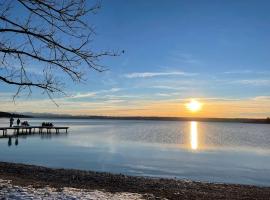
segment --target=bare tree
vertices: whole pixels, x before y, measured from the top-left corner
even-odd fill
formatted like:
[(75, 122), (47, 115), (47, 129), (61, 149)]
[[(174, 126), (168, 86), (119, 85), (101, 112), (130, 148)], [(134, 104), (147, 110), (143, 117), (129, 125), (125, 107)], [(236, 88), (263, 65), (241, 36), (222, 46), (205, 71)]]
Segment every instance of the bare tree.
[(95, 34), (93, 27), (87, 23), (89, 14), (93, 14), (100, 8), (99, 4), (94, 4), (90, 8), (85, 0), (0, 0), (0, 81), (12, 85), (16, 85), (18, 89), (15, 95), (16, 96), (24, 89), (28, 89), (31, 94), (31, 88), (37, 88), (41, 89), (50, 96), (54, 93), (62, 93), (64, 84), (66, 79), (63, 75), (68, 77), (75, 82), (79, 82), (83, 80), (84, 67), (91, 68), (100, 72), (106, 70), (99, 63), (99, 59), (104, 56), (115, 56), (116, 54), (108, 51), (100, 52), (96, 52), (90, 49), (90, 44)]

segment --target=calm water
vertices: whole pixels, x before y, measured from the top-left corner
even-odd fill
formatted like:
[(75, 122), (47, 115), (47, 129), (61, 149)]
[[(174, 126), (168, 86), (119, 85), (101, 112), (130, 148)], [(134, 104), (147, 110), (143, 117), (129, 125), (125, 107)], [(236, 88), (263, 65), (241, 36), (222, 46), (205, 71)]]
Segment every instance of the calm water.
[[(157, 121), (93, 120), (54, 120), (56, 125), (67, 125), (71, 127), (68, 134), (37, 135), (18, 138), (18, 145), (15, 145), (15, 137), (9, 147), (7, 139), (0, 139), (0, 161), (27, 163), (52, 167), (71, 168), (120, 173), (139, 176), (168, 177), (205, 181), (250, 184), (270, 186), (270, 125), (233, 123), (189, 122)], [(49, 121), (44, 119), (30, 119), (30, 125), (38, 125), (43, 121)], [(8, 126), (8, 119), (0, 119), (0, 126)]]

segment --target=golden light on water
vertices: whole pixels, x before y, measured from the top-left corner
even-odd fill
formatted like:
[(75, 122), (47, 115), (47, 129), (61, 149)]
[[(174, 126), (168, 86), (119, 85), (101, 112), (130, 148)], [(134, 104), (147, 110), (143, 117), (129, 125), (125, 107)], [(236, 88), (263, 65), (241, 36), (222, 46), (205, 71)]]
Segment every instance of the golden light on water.
[(190, 125), (190, 139), (191, 149), (193, 150), (197, 150), (198, 148), (198, 133), (197, 122), (192, 121)]
[(189, 111), (193, 112), (196, 112), (200, 110), (201, 110), (202, 105), (199, 101), (192, 99), (194, 100), (191, 100), (188, 104), (187, 102), (186, 107)]

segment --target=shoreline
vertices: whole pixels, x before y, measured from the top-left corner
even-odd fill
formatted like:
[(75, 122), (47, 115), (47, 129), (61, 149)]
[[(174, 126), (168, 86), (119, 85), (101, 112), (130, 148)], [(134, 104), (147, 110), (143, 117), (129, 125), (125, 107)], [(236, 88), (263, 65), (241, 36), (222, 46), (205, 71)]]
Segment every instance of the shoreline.
[(190, 181), (174, 179), (140, 177), (130, 176), (119, 174), (114, 174), (103, 172), (98, 172), (68, 169), (57, 169), (31, 165), (4, 162), (0, 162), (0, 179), (7, 180), (11, 180), (13, 185), (26, 186), (31, 185), (36, 188), (44, 187), (48, 186), (59, 189), (66, 187), (70, 187), (74, 188), (83, 189), (100, 190), (113, 193), (121, 192), (125, 192), (142, 194), (145, 199), (156, 199), (160, 198), (175, 199), (268, 199), (270, 195), (270, 187), (265, 187), (246, 185), (233, 184), (213, 183)]
[(188, 121), (207, 122), (211, 122), (234, 123), (255, 124), (270, 124), (270, 118), (257, 118), (259, 119), (253, 118), (222, 118), (202, 117), (168, 117), (148, 116), (143, 117), (141, 116), (90, 116), (72, 116), (58, 115), (60, 116), (54, 115), (50, 115), (46, 116), (32, 116), (32, 118), (36, 118), (36, 119), (40, 118), (57, 119), (82, 119), (103, 120), (135, 120), (156, 121), (184, 121), (184, 122)]
[(15, 113), (1, 112), (0, 110), (0, 118), (10, 118), (11, 116), (20, 118), (24, 118), (43, 119), (43, 118), (48, 119), (83, 119), (104, 120), (140, 120), (153, 121), (151, 120), (158, 121), (188, 121), (209, 122), (214, 122), (235, 123), (256, 124), (270, 124), (270, 117), (262, 118), (235, 118), (213, 117), (185, 117), (155, 116), (114, 116), (92, 115), (80, 115), (58, 114), (45, 114), (29, 113), (23, 114)]

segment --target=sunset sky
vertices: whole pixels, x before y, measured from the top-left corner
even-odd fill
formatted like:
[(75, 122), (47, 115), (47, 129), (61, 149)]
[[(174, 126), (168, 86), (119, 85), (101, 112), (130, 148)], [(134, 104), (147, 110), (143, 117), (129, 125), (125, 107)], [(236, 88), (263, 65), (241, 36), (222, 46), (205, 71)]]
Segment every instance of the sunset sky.
[[(106, 58), (101, 61), (103, 65), (108, 66), (108, 71), (101, 73), (91, 70), (85, 74), (86, 82), (79, 84), (75, 84), (65, 77), (66, 81), (65, 90), (68, 96), (56, 96), (55, 100), (59, 106), (58, 108), (47, 96), (35, 90), (29, 98), (23, 95), (13, 103), (12, 99), (15, 89), (3, 83), (0, 84), (0, 102), (2, 111), (67, 113), (77, 115), (165, 116), (227, 117), (237, 117), (264, 118), (270, 115), (270, 11), (270, 1), (229, 0), (223, 1), (213, 1), (172, 0), (168, 1), (122, 0), (102, 0), (102, 7), (97, 14), (89, 16), (89, 24), (94, 25), (97, 33), (95, 40), (91, 43), (93, 49), (102, 50), (125, 50), (125, 53), (117, 57)], [(185, 104), (192, 99), (196, 99), (202, 103), (202, 109), (198, 112), (192, 113), (186, 109)], [(27, 66), (30, 72), (39, 74), (38, 66)], [(24, 11), (18, 11), (22, 16)]]

